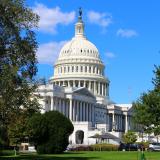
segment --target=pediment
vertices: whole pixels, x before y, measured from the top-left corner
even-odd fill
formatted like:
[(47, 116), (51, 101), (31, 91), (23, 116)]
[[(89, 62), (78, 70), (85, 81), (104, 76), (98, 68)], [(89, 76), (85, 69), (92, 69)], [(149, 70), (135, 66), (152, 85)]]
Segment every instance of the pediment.
[(95, 97), (87, 88), (84, 87), (78, 88), (72, 92), (80, 95), (87, 96), (92, 98), (96, 98)]

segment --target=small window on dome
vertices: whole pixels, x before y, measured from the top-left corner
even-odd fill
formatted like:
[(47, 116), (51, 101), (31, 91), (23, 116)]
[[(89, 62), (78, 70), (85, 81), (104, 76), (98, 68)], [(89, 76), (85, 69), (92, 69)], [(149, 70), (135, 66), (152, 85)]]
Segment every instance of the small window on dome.
[(89, 73), (91, 73), (91, 67), (89, 67)]
[(87, 66), (85, 66), (85, 72), (87, 72)]
[(83, 66), (81, 66), (81, 72), (83, 72)]
[(74, 66), (72, 66), (72, 72), (74, 72)]
[(82, 54), (82, 50), (81, 48), (81, 52)]
[(78, 66), (76, 66), (76, 72), (78, 72)]

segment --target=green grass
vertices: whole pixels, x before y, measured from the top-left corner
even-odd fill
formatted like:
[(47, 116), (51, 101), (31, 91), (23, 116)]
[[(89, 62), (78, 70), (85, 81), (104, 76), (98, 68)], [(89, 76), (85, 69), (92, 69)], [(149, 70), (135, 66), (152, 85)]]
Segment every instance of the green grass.
[[(87, 152), (69, 152), (61, 154), (50, 155), (46, 155), (28, 154), (22, 154), (15, 157), (16, 156), (6, 156), (0, 157), (0, 159), (5, 160), (141, 160), (139, 159), (140, 155), (140, 152), (117, 152), (119, 151), (111, 152), (112, 151), (107, 152), (107, 151), (98, 152), (90, 151), (92, 152), (85, 151)], [(146, 155), (147, 160), (160, 160), (160, 152), (145, 152), (145, 157)]]

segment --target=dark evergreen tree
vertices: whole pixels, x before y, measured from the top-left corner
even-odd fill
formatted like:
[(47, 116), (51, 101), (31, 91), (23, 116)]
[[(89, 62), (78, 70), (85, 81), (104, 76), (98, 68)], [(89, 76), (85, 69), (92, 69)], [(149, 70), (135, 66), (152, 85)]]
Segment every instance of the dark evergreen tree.
[(160, 66), (156, 66), (154, 72), (155, 76), (153, 79), (154, 89), (147, 92), (148, 93), (143, 93), (141, 97), (134, 103), (133, 102), (134, 112), (134, 119), (136, 123), (140, 124), (143, 130), (148, 133), (154, 133), (155, 135), (159, 135), (160, 133)]
[(28, 125), (28, 129), (30, 133), (30, 135), (29, 137), (31, 142), (36, 146), (38, 153), (44, 153), (48, 154), (53, 153), (60, 153), (64, 151), (68, 145), (69, 144), (68, 140), (69, 136), (73, 131), (73, 126), (70, 120), (67, 118), (62, 114), (57, 111), (50, 111), (43, 114), (37, 114), (32, 117), (29, 121)]

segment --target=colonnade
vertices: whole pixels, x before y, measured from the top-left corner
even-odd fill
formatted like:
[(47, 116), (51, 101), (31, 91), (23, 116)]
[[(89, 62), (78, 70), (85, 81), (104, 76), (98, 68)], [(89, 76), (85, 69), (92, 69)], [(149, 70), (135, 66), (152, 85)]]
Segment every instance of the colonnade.
[(56, 76), (57, 75), (66, 74), (81, 73), (79, 74), (83, 73), (87, 74), (100, 75), (104, 75), (104, 68), (101, 66), (97, 66), (97, 63), (96, 65), (92, 65), (88, 64), (90, 65), (86, 65), (82, 64), (84, 65), (67, 65), (59, 66), (55, 67), (54, 75)]
[(85, 121), (94, 122), (95, 117), (94, 112), (95, 114), (95, 108), (93, 103), (90, 103), (82, 101), (71, 99), (64, 99), (57, 97), (47, 97), (45, 106), (45, 110), (47, 111), (52, 110), (56, 110), (62, 113), (63, 114), (72, 121)]
[(133, 129), (132, 122), (132, 117), (130, 115), (124, 114), (126, 115), (122, 114), (113, 114), (115, 113), (107, 115), (110, 117), (109, 120), (109, 131), (115, 131), (128, 132), (128, 130), (132, 130)]
[(89, 89), (87, 90), (89, 90), (96, 95), (108, 96), (109, 92), (109, 84), (105, 82), (92, 81), (88, 80), (66, 80), (64, 81), (55, 81), (54, 80), (53, 85), (65, 86), (70, 87), (85, 87)]

